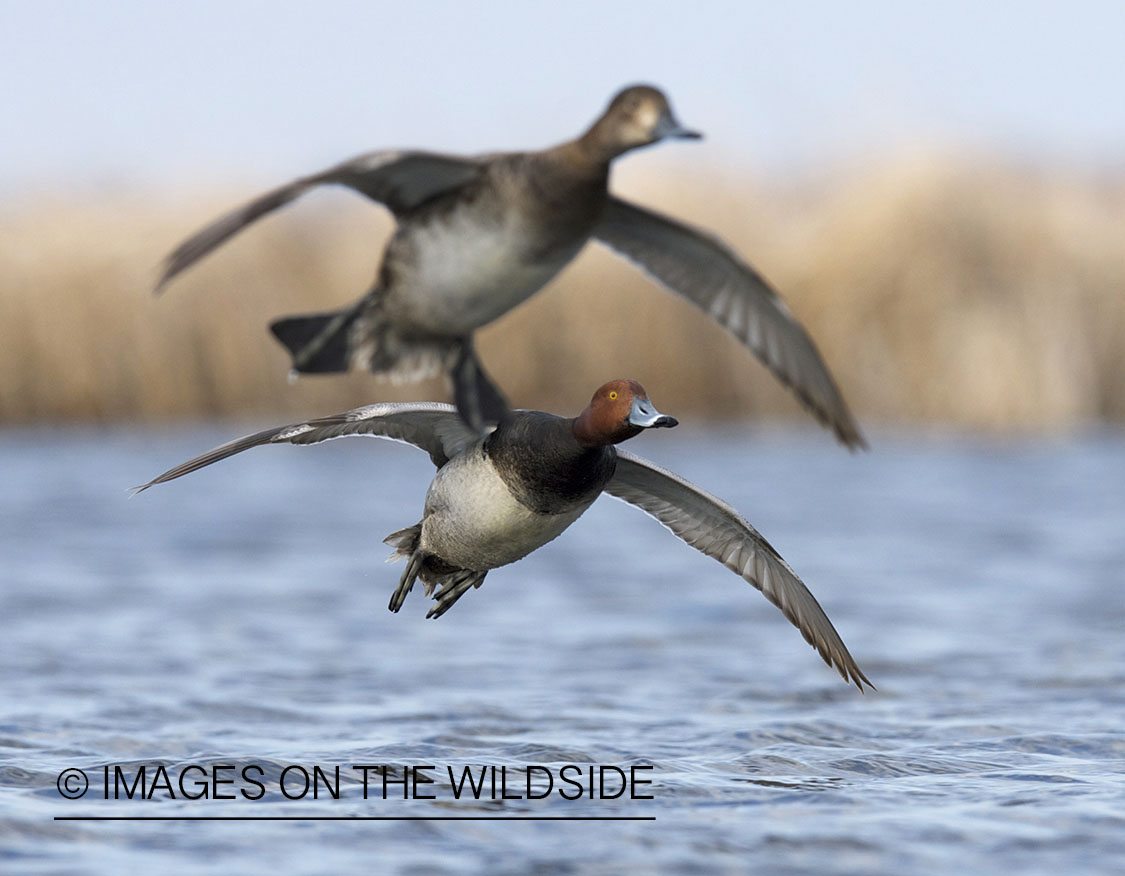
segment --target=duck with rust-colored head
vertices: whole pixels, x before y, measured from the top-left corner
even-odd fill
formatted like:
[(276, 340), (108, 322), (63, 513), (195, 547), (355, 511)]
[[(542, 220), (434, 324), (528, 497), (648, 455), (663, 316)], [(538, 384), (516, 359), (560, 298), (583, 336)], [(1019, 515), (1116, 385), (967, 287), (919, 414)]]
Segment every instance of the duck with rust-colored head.
[(636, 380), (614, 380), (600, 387), (580, 415), (569, 419), (538, 411), (512, 410), (484, 437), (468, 427), (453, 406), (435, 403), (376, 404), (333, 416), (267, 430), (233, 441), (175, 467), (144, 485), (138, 491), (179, 477), (250, 448), (268, 444), (310, 444), (349, 435), (373, 435), (410, 443), (427, 452), (438, 469), (427, 492), (421, 522), (391, 534), (386, 540), (408, 562), (388, 607), (397, 613), (417, 579), (435, 602), (427, 616), (440, 617), (467, 591), (480, 586), (490, 570), (513, 563), (562, 534), (603, 492), (643, 509), (695, 549), (715, 559), (763, 592), (789, 619), (829, 665), (861, 689), (869, 683), (817, 601), (785, 561), (753, 527), (729, 505), (678, 476), (616, 446), (648, 429), (676, 426), (676, 419), (659, 412)]
[(402, 381), (445, 372), (452, 381), (455, 401), (465, 420), (478, 431), (502, 418), (507, 407), (503, 396), (481, 367), (473, 348), (473, 333), (533, 295), (574, 258), (590, 238), (607, 245), (706, 312), (739, 339), (848, 447), (865, 446), (856, 424), (814, 343), (771, 286), (733, 251), (712, 236), (609, 194), (610, 163), (629, 151), (669, 139), (695, 139), (701, 135), (679, 124), (663, 91), (648, 85), (635, 85), (618, 92), (599, 118), (579, 137), (545, 150), (464, 157), (409, 150), (374, 151), (272, 190), (206, 226), (177, 247), (166, 259), (158, 289), (250, 224), (319, 185), (342, 184), (388, 207), (396, 217), (396, 230), (385, 248), (374, 286), (357, 302), (339, 311), (279, 319), (270, 328), (290, 352), (295, 372), (329, 373), (361, 368)]

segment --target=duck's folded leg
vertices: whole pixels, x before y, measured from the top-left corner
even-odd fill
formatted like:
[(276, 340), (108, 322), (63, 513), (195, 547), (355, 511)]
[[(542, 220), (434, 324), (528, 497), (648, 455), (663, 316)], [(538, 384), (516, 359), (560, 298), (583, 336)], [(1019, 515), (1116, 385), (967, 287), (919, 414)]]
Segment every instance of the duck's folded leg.
[(438, 618), (447, 611), (465, 593), (470, 589), (480, 587), (488, 571), (460, 570), (443, 581), (435, 596), (435, 605), (431, 607), (427, 614), (427, 618)]
[(471, 337), (461, 339), (458, 354), (450, 373), (453, 388), (455, 404), (464, 422), (478, 435), (499, 422), (510, 413), (510, 406), (505, 398), (484, 370), (476, 356)]

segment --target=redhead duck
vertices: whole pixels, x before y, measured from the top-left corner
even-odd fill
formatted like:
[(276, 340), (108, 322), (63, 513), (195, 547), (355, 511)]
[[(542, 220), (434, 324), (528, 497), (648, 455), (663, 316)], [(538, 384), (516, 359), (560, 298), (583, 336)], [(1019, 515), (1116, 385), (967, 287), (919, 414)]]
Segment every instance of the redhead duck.
[(167, 471), (136, 490), (167, 482), (250, 448), (268, 444), (311, 444), (348, 435), (372, 435), (410, 443), (429, 453), (438, 470), (427, 492), (421, 522), (388, 535), (385, 541), (396, 549), (391, 559), (406, 558), (406, 566), (388, 607), (397, 613), (418, 578), (435, 602), (426, 616), (441, 617), (467, 590), (480, 587), (489, 570), (517, 561), (562, 534), (603, 492), (641, 508), (694, 548), (722, 563), (758, 589), (795, 625), (826, 662), (857, 687), (872, 686), (847, 649), (823, 609), (787, 563), (735, 509), (690, 482), (616, 446), (650, 428), (673, 427), (678, 421), (659, 412), (636, 380), (615, 380), (601, 386), (578, 418), (564, 418), (536, 411), (512, 410), (484, 437), (468, 427), (453, 406), (437, 403), (377, 404), (303, 423), (265, 430), (223, 445)]
[(625, 152), (669, 138), (697, 138), (701, 135), (680, 125), (661, 90), (640, 84), (620, 91), (593, 125), (578, 138), (542, 151), (466, 157), (401, 150), (371, 152), (270, 191), (209, 224), (177, 247), (166, 259), (156, 290), (254, 221), (321, 184), (342, 184), (388, 207), (396, 217), (397, 229), (387, 244), (374, 287), (356, 303), (336, 312), (282, 318), (270, 328), (291, 353), (296, 372), (342, 372), (356, 367), (404, 381), (445, 371), (452, 380), (456, 405), (474, 429), (499, 420), (507, 409), (502, 396), (481, 368), (472, 348), (472, 333), (538, 292), (593, 237), (630, 259), (657, 280), (698, 306), (742, 341), (842, 443), (852, 448), (866, 446), (847, 406), (813, 342), (771, 286), (719, 239), (608, 194), (610, 162)]

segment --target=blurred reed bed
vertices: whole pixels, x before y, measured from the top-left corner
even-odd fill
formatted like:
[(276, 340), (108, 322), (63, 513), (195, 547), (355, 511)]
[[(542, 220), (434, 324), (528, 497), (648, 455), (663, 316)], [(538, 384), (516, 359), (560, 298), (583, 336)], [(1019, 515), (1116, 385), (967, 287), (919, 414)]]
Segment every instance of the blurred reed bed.
[[(926, 422), (997, 431), (1059, 429), (1125, 417), (1125, 182), (942, 157), (916, 156), (812, 179), (764, 182), (717, 170), (657, 175), (628, 167), (614, 179), (617, 192), (718, 233), (774, 282), (816, 341), (862, 423)], [(365, 375), (287, 379), (288, 358), (265, 329), (275, 316), (338, 307), (368, 289), (391, 221), (383, 211), (344, 191), (316, 193), (251, 228), (154, 298), (150, 292), (160, 257), (196, 227), (257, 191), (26, 199), (0, 207), (0, 422), (146, 420), (201, 417), (288, 418), (321, 414), (378, 400), (448, 399), (440, 380), (399, 388)], [(661, 407), (679, 416), (780, 417), (810, 422), (751, 355), (710, 320), (607, 251), (593, 244), (539, 296), (483, 331), (477, 344), (483, 359), (516, 405), (573, 412), (609, 377), (632, 375), (646, 384)]]

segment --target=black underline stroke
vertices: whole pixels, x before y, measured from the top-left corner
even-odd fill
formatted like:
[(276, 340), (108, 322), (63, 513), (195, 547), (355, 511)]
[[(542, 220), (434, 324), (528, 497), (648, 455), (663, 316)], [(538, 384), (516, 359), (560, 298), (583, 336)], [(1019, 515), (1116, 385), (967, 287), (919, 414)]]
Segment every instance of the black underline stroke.
[(541, 821), (576, 821), (580, 822), (599, 821), (656, 821), (656, 816), (53, 816), (55, 821), (171, 822), (220, 821), (248, 822), (259, 821)]

